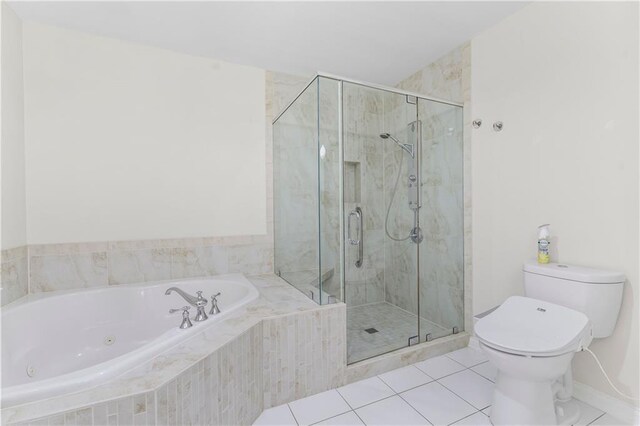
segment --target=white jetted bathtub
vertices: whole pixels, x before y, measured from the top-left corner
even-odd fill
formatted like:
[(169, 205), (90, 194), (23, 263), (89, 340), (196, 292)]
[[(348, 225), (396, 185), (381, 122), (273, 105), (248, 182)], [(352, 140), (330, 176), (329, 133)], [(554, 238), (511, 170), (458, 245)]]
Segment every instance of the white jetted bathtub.
[[(101, 384), (122, 374), (209, 327), (213, 326), (229, 313), (257, 298), (259, 291), (240, 273), (214, 277), (118, 286), (88, 290), (58, 292), (39, 295), (5, 306), (2, 311), (2, 406), (5, 407), (78, 391)], [(218, 304), (222, 312), (202, 322), (193, 322), (193, 328), (179, 329), (182, 318), (181, 311), (169, 315), (169, 309), (189, 305), (176, 291), (166, 296), (165, 291), (171, 287), (176, 287), (192, 295), (201, 289), (209, 302), (206, 308), (207, 315), (211, 307), (211, 296), (219, 292)], [(195, 318), (196, 308), (190, 307), (190, 319)]]

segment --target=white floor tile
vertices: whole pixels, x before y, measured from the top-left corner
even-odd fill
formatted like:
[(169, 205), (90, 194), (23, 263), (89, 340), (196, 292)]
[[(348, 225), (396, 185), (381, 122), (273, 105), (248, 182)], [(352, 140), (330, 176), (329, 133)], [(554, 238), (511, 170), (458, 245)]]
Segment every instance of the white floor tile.
[(465, 367), (445, 355), (442, 355), (414, 364), (416, 367), (434, 379), (437, 379), (465, 369)]
[(433, 379), (415, 367), (413, 365), (401, 368), (380, 375), (378, 376), (397, 393), (431, 382)]
[(309, 425), (352, 410), (336, 390), (330, 390), (289, 403), (291, 410), (297, 421), (300, 425)]
[(356, 410), (357, 415), (363, 420), (365, 424), (369, 426), (382, 425), (430, 425), (427, 421), (406, 402), (398, 396), (395, 396), (379, 401)]
[(497, 374), (497, 368), (488, 361), (477, 365), (471, 368), (472, 370), (495, 383)]
[(466, 347), (446, 354), (446, 356), (463, 365), (466, 367), (471, 367), (484, 362), (488, 361), (487, 357), (481, 350), (468, 347)]
[(476, 412), (476, 413), (461, 420), (453, 424), (456, 425), (479, 426), (491, 426), (492, 424), (487, 416), (481, 412)]
[(349, 405), (354, 409), (362, 406), (385, 398), (394, 395), (394, 391), (378, 377), (373, 377), (368, 379), (353, 383), (340, 388), (338, 388), (338, 392), (342, 395)]
[(269, 425), (290, 426), (296, 426), (297, 424), (287, 404), (285, 404), (280, 406), (274, 407), (263, 411), (253, 424), (255, 426)]
[(487, 379), (469, 370), (465, 370), (443, 378), (438, 381), (460, 397), (474, 406), (478, 409), (483, 409), (490, 405), (492, 401), (494, 384)]
[(409, 404), (430, 421), (433, 425), (446, 425), (461, 419), (475, 412), (475, 408), (437, 382), (433, 382), (400, 394)]
[[(595, 408), (579, 400), (574, 400), (579, 404), (581, 412), (581, 416), (574, 426), (583, 426), (593, 424), (592, 422), (597, 419), (604, 414), (602, 411)], [(490, 417), (491, 408), (492, 407), (488, 407), (481, 412)]]
[(351, 426), (362, 425), (364, 424), (356, 414), (352, 411), (345, 413), (340, 415), (323, 421), (315, 424), (315, 425), (336, 426)]
[(591, 425), (595, 425), (616, 426), (625, 425), (625, 423), (619, 420), (607, 413), (602, 416), (596, 419), (595, 421), (591, 423)]
[(599, 417), (603, 415), (604, 412), (595, 408), (590, 405), (583, 402), (579, 400), (575, 400), (578, 405), (579, 405), (580, 409), (580, 416), (579, 420), (575, 424), (575, 426), (584, 426), (588, 425)]

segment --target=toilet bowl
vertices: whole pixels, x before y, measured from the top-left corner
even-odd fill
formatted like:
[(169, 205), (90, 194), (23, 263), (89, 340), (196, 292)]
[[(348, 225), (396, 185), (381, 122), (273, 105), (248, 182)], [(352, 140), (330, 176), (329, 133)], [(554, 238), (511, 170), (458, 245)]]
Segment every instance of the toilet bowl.
[(563, 417), (564, 422), (569, 423), (577, 419), (578, 411), (558, 415), (555, 404), (557, 389), (556, 383), (569, 369), (575, 352), (588, 345), (591, 340), (591, 325), (589, 320), (584, 314), (568, 308), (535, 299), (515, 296), (506, 300), (501, 306), (478, 322), (475, 330), (482, 349), (490, 361), (498, 370), (491, 412), (491, 420), (494, 425), (549, 425), (558, 424), (558, 417)]
[(620, 273), (554, 263), (540, 265), (535, 262), (528, 262), (523, 266), (526, 297), (512, 296), (491, 312), (478, 320), (474, 327), (481, 348), (498, 371), (495, 385), (490, 417), (493, 425), (541, 425), (572, 424), (579, 419), (578, 405), (572, 401), (572, 385), (571, 362), (575, 353), (587, 347), (594, 338), (607, 337), (613, 333), (621, 304), (624, 276)]

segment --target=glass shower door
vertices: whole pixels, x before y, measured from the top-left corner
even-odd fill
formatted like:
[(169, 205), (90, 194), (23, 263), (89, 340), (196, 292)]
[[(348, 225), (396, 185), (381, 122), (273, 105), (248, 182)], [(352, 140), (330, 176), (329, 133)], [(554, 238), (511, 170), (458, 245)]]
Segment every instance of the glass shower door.
[(421, 174), (422, 178), (420, 220), (424, 238), (419, 248), (420, 264), (419, 298), (420, 302), (420, 341), (427, 341), (464, 330), (464, 261), (463, 248), (464, 236), (463, 213), (463, 116), (461, 107), (419, 98), (418, 103), (419, 121), (422, 125), (421, 136)]
[(417, 245), (412, 242), (409, 235), (416, 219), (412, 206), (417, 202), (417, 185), (409, 179), (417, 174), (417, 115), (416, 98), (352, 83), (343, 82), (343, 192), (345, 233), (344, 272), (345, 301), (347, 305), (348, 362), (352, 363), (398, 349), (418, 341), (418, 315), (417, 272), (418, 266)]

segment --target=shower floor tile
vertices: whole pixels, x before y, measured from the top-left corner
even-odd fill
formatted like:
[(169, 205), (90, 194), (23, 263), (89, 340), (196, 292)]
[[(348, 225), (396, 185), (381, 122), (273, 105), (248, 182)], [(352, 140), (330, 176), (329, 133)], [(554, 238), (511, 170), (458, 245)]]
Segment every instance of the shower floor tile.
[[(381, 302), (347, 308), (347, 319), (348, 363), (352, 363), (408, 346), (409, 338), (417, 335), (417, 316), (387, 302)], [(447, 330), (423, 319), (421, 334), (432, 333), (436, 335), (442, 335)], [(375, 332), (370, 331), (375, 328)]]

